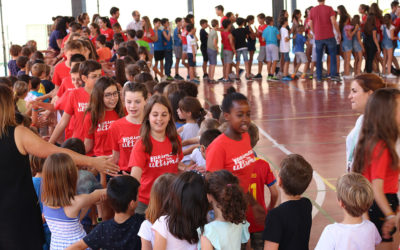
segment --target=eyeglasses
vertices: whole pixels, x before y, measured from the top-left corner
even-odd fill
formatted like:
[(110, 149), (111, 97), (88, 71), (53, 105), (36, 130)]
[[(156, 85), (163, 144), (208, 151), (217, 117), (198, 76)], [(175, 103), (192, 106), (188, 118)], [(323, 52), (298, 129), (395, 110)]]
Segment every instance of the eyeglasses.
[(93, 74), (95, 75), (89, 75), (88, 78), (92, 79), (92, 80), (100, 78), (102, 75), (101, 74), (97, 75)]
[(104, 94), (104, 98), (109, 99), (113, 98), (111, 97), (117, 98), (119, 96), (119, 92), (117, 91), (116, 91), (112, 93), (106, 93)]

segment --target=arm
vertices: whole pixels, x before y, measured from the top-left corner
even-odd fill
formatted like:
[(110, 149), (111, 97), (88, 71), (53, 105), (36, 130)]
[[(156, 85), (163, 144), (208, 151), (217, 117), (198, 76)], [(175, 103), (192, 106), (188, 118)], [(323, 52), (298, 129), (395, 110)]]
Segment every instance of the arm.
[(170, 41), (171, 37), (171, 32), (168, 33), (168, 35), (164, 29), (163, 34), (164, 38), (168, 41)]
[(198, 136), (196, 137), (195, 137), (182, 141), (182, 146), (185, 146), (193, 144), (198, 144), (199, 142), (200, 137)]
[[(389, 216), (394, 214), (385, 196), (383, 189), (383, 183), (384, 183), (382, 179), (375, 179), (373, 180), (372, 181), (372, 188), (374, 193), (374, 197), (377, 204), (383, 213), (385, 217)], [(385, 221), (382, 227), (382, 234), (383, 238), (389, 238), (391, 230), (394, 228), (396, 221), (396, 217), (394, 216), (388, 220)]]
[(194, 149), (198, 147), (199, 145), (200, 144), (196, 144), (194, 145), (193, 145), (188, 148), (184, 150), (183, 151), (183, 155), (190, 155)]
[(142, 247), (141, 250), (151, 250), (153, 249), (150, 241), (144, 240), (146, 239), (141, 238), (141, 243)]
[(375, 30), (374, 29), (372, 33), (374, 42), (377, 48), (377, 52), (379, 53), (381, 52), (378, 40), (377, 39), (377, 31)]
[(269, 205), (267, 209), (268, 211), (274, 208), (279, 197), (279, 191), (277, 187), (277, 184), (273, 184), (273, 185), (269, 187), (270, 194), (271, 196)]
[(335, 17), (334, 15), (330, 17), (332, 24), (333, 24), (336, 31), (339, 37), (341, 37), (340, 33), (341, 35), (341, 33)]
[(358, 30), (359, 26), (357, 24), (353, 31), (349, 34), (351, 38), (352, 37), (358, 32)]
[(154, 42), (158, 40), (158, 29), (155, 29), (154, 32), (154, 34), (150, 39)]
[(356, 36), (357, 34), (357, 39), (362, 48), (363, 53), (365, 50), (363, 43), (361, 39), (361, 32), (359, 29), (357, 33)]
[(229, 36), (228, 36), (230, 44), (232, 48), (234, 54), (236, 54), (236, 51), (234, 43), (234, 39), (232, 35), (233, 34), (229, 34)]
[[(59, 48), (61, 49), (63, 39), (57, 39), (56, 42)], [(60, 52), (60, 54), (61, 54), (61, 53)]]
[(213, 41), (214, 46), (217, 50), (217, 54), (218, 52), (218, 42), (216, 38), (214, 38)]
[(60, 121), (57, 125), (50, 138), (49, 142), (54, 144), (60, 137), (69, 123), (70, 122), (71, 116), (65, 112), (64, 112)]
[(203, 236), (202, 235), (200, 239), (201, 249), (204, 250), (212, 250), (214, 249), (212, 244), (211, 243), (207, 238), (208, 237)]
[(311, 19), (309, 21), (310, 29), (313, 33), (314, 35), (315, 33), (313, 27), (313, 23)]
[(274, 242), (269, 241), (265, 241), (264, 244), (264, 250), (278, 250), (279, 246), (279, 244)]
[(394, 34), (394, 29), (393, 29), (391, 30), (390, 31), (390, 39), (393, 40), (397, 40), (399, 39), (395, 37)]
[(193, 53), (193, 62), (196, 62), (196, 46), (195, 45), (191, 45)]
[(100, 201), (104, 197), (106, 197), (106, 193), (107, 189), (105, 188), (103, 189), (98, 189), (89, 194), (83, 194), (76, 196), (75, 197), (76, 202), (78, 203), (77, 206), (75, 206), (77, 210), (77, 213), (83, 208), (89, 207)]
[(79, 241), (71, 245), (67, 248), (65, 249), (68, 250), (83, 250), (88, 248), (89, 246), (82, 240)]
[(139, 167), (136, 166), (132, 167), (131, 172), (131, 176), (133, 177), (140, 182), (143, 170)]
[(165, 250), (166, 248), (167, 240), (156, 231), (155, 232), (154, 249), (157, 250)]
[(86, 153), (90, 152), (93, 148), (94, 144), (94, 140), (92, 139), (85, 138), (84, 142), (85, 148)]
[(113, 151), (112, 156), (112, 162), (116, 164), (118, 163), (120, 156), (120, 152), (118, 151), (113, 150), (112, 153)]

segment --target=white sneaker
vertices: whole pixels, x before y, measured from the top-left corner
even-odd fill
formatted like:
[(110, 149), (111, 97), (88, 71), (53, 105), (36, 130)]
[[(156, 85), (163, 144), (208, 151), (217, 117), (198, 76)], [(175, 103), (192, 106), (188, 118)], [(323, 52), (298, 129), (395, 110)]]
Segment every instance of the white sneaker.
[(234, 79), (236, 78), (236, 74), (234, 74), (233, 72), (229, 74), (229, 78)]
[(353, 79), (354, 78), (350, 75), (344, 75), (341, 77), (345, 80)]
[(392, 74), (390, 74), (385, 77), (388, 79), (395, 79), (398, 77)]

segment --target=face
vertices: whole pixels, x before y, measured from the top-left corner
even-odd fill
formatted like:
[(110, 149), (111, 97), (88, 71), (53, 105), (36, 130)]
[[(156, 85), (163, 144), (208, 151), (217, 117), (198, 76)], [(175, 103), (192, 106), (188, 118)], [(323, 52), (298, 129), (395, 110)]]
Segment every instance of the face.
[(289, 16), (289, 15), (287, 11), (285, 11), (284, 15), (287, 19)]
[(103, 28), (107, 25), (101, 20), (103, 19), (99, 19), (98, 22), (99, 26), (102, 28)]
[(96, 35), (96, 31), (94, 27), (91, 25), (90, 25), (89, 29), (91, 33), (92, 36), (95, 36)]
[(65, 51), (65, 55), (67, 59), (68, 62), (70, 60), (72, 55), (77, 54), (83, 54), (83, 49), (81, 50), (76, 49), (72, 49), (72, 50)]
[(72, 84), (76, 87), (74, 88), (78, 88), (82, 86), (81, 80), (79, 76), (79, 73), (71, 73), (71, 78)]
[(115, 18), (118, 19), (120, 15), (120, 12), (118, 10), (115, 14)]
[(137, 20), (137, 23), (140, 19), (140, 13), (139, 12), (135, 12), (134, 16), (133, 16), (136, 22)]
[(358, 83), (358, 82), (354, 80), (351, 84), (351, 90), (348, 98), (350, 99), (352, 105), (352, 109), (358, 112), (363, 113), (365, 109), (366, 104), (369, 97), (372, 93), (372, 91), (366, 92), (364, 92), (364, 91)]
[(167, 107), (159, 103), (155, 103), (157, 104), (154, 104), (151, 110), (149, 117), (150, 126), (152, 131), (159, 133), (164, 133), (168, 124), (170, 120), (170, 114), (168, 111)]
[(240, 101), (234, 101), (231, 109), (229, 113), (224, 113), (225, 119), (228, 121), (230, 125), (233, 130), (239, 133), (244, 133), (248, 131), (248, 128), (251, 121), (250, 116), (250, 110), (248, 102), (244, 100)]
[(90, 17), (87, 15), (84, 21), (86, 25), (90, 23)]
[(186, 120), (189, 116), (190, 118), (191, 113), (189, 112), (187, 112), (179, 108), (177, 110), (178, 117), (182, 120)]
[(135, 118), (138, 118), (142, 116), (145, 104), (146, 104), (146, 100), (144, 99), (143, 94), (142, 92), (132, 92), (128, 91), (126, 92), (125, 93), (125, 106), (127, 111), (129, 115)]
[(259, 24), (264, 24), (264, 19), (260, 18), (257, 18)]
[(208, 23), (204, 23), (201, 27), (204, 29), (208, 27)]
[(365, 13), (364, 12), (361, 6), (359, 6), (359, 13), (361, 14)]
[(97, 80), (102, 76), (101, 69), (94, 71), (89, 73), (88, 76), (82, 75), (82, 81), (86, 84), (84, 85), (90, 88), (93, 88)]
[(104, 103), (107, 110), (113, 110), (116, 106), (118, 102), (119, 98), (119, 93), (117, 87), (114, 85), (112, 85), (105, 89), (104, 93), (103, 98)]

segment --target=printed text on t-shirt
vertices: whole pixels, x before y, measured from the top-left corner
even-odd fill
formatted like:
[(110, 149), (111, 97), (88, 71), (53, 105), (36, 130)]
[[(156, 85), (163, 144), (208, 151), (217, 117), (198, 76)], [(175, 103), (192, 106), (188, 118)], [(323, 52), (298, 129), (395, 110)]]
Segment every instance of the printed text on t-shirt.
[(254, 151), (250, 150), (248, 152), (236, 158), (232, 159), (235, 165), (233, 167), (233, 171), (241, 170), (242, 169), (248, 166), (257, 160), (253, 157), (252, 158), (253, 152)]

